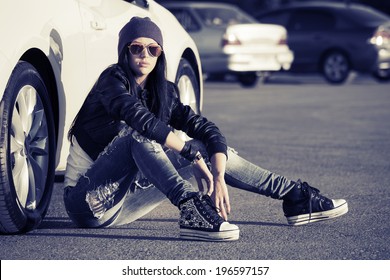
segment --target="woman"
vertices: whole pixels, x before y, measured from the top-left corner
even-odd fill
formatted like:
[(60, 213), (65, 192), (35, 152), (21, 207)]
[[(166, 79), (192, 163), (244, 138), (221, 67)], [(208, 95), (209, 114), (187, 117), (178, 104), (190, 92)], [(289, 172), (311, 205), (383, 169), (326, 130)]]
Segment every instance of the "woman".
[[(128, 223), (140, 217), (155, 207), (166, 197), (180, 209), (180, 236), (185, 239), (224, 241), (239, 239), (239, 228), (226, 220), (231, 208), (226, 184), (242, 189), (283, 200), (283, 209), (289, 224), (298, 225), (333, 218), (346, 213), (349, 209), (345, 200), (332, 200), (320, 195), (318, 190), (300, 181), (295, 182), (261, 168), (243, 159), (227, 147), (225, 138), (215, 124), (194, 113), (189, 106), (185, 106), (179, 101), (177, 89), (173, 83), (167, 81), (165, 75), (166, 64), (161, 31), (149, 18), (135, 17), (120, 30), (118, 46), (118, 62), (105, 69), (88, 95), (69, 132), (71, 144), (65, 179), (64, 201), (68, 214), (75, 224), (81, 227), (106, 227)], [(172, 132), (173, 128), (187, 133), (193, 140), (184, 142)], [(193, 174), (200, 191), (197, 191), (189, 181)], [(202, 181), (206, 183), (207, 191), (203, 186)]]

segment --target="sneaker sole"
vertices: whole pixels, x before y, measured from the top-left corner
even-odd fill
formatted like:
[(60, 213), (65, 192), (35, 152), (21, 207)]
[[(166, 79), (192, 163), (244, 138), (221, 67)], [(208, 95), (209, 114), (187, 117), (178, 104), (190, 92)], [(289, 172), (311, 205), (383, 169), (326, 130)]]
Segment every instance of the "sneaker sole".
[(211, 232), (188, 229), (182, 228), (180, 230), (180, 238), (183, 239), (187, 240), (208, 241), (220, 242), (231, 241), (235, 241), (239, 239), (239, 229), (235, 230), (226, 231), (218, 232)]
[(288, 217), (287, 218), (288, 224), (293, 226), (297, 226), (306, 224), (316, 222), (322, 221), (335, 218), (345, 214), (348, 212), (348, 206), (347, 202), (346, 202), (333, 209), (326, 211), (313, 213), (310, 215), (311, 214), (306, 214)]

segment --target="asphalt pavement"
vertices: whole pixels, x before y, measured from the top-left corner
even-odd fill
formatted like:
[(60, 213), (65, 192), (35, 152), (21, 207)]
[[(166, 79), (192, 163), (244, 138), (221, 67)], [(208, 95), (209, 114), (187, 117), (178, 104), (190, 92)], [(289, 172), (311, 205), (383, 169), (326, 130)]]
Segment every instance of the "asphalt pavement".
[(23, 235), (0, 235), (0, 260), (233, 260), (390, 260), (390, 197), (389, 193), (390, 175), (390, 83), (379, 83), (368, 77), (354, 76), (343, 86), (332, 86), (315, 77), (281, 75), (272, 77), (264, 84), (259, 83), (255, 88), (246, 89), (233, 82), (205, 82), (204, 114), (221, 128), (228, 140), (228, 144), (236, 149), (241, 156), (263, 167), (292, 179), (302, 178), (331, 198), (345, 198), (349, 204), (349, 213), (334, 220), (297, 227), (287, 226), (281, 207), (281, 201), (230, 188), (232, 211), (229, 220), (240, 227), (241, 233), (239, 241), (223, 243), (183, 241), (179, 239), (178, 210), (167, 201), (139, 220), (121, 227), (106, 229), (86, 229), (76, 228), (67, 216), (62, 202), (62, 183), (56, 183), (50, 207), (46, 217), (38, 229)]

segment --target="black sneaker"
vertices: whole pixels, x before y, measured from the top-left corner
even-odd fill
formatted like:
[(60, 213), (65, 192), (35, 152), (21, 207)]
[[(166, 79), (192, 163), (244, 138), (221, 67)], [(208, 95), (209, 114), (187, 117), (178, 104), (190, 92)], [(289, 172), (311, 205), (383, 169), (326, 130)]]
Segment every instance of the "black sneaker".
[(293, 194), (289, 194), (289, 199), (285, 199), (283, 202), (283, 210), (289, 225), (301, 225), (321, 221), (338, 217), (348, 212), (348, 205), (345, 199), (330, 199), (320, 194), (319, 190), (310, 186), (305, 182), (302, 183), (298, 180), (298, 185), (292, 190)]
[(239, 239), (239, 228), (235, 225), (226, 222), (217, 212), (210, 197), (206, 195), (197, 195), (190, 198), (181, 203), (179, 207), (181, 211), (181, 214), (179, 222), (180, 228), (180, 236), (182, 239), (208, 241), (233, 241)]

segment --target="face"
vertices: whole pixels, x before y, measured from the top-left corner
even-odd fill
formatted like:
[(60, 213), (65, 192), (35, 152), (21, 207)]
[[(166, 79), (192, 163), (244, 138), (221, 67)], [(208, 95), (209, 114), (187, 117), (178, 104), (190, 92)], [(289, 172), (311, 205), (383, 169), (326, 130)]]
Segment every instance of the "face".
[(130, 66), (136, 76), (137, 83), (140, 83), (145, 80), (145, 79), (154, 68), (157, 62), (159, 51), (155, 48), (160, 48), (156, 41), (150, 38), (142, 37), (136, 39), (129, 45), (130, 59)]

